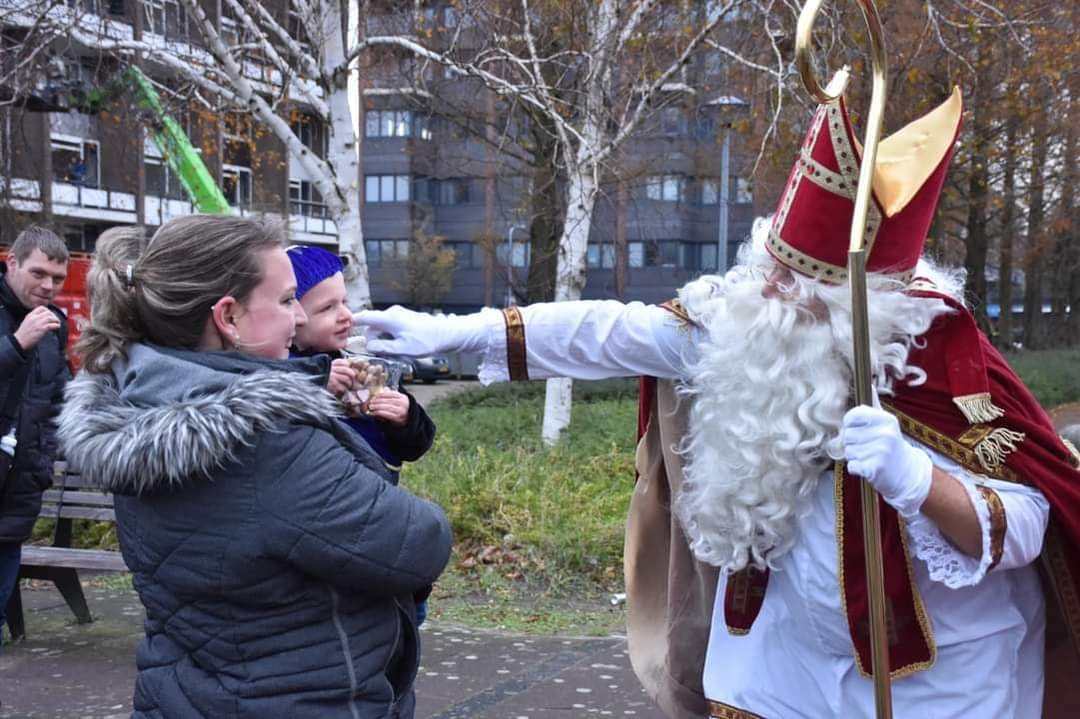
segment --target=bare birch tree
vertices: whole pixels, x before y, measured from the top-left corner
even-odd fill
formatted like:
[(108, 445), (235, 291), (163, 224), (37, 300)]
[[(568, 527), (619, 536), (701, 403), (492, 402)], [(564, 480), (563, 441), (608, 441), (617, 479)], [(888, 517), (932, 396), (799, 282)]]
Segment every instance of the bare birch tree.
[[(503, 101), (517, 104), (542, 120), (552, 139), (564, 216), (557, 251), (554, 301), (579, 300), (586, 281), (586, 253), (597, 198), (613, 157), (671, 93), (694, 92), (685, 82), (685, 66), (739, 0), (699, 7), (679, 7), (650, 0), (584, 2), (539, 2), (520, 0), (508, 3), (461, 3), (459, 14), (486, 39), (474, 45), (452, 37), (445, 57), (440, 58), (421, 48), (410, 48), (417, 56), (448, 65), (455, 74), (476, 79)], [(547, 382), (543, 435), (547, 443), (556, 442), (570, 420), (572, 383), (564, 378)], [(656, 42), (664, 51), (655, 53), (650, 46), (663, 27), (672, 41)], [(559, 42), (549, 42), (552, 32), (563, 32)]]

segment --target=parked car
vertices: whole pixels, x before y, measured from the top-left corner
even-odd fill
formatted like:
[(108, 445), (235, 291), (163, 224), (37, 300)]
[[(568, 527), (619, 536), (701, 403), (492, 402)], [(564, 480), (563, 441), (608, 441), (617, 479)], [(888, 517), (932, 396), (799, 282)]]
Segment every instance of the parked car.
[(395, 359), (411, 363), (412, 369), (412, 379), (421, 381), (427, 384), (435, 383), (439, 378), (448, 376), (450, 372), (449, 361), (446, 356), (441, 354), (422, 357), (407, 358), (401, 357)]

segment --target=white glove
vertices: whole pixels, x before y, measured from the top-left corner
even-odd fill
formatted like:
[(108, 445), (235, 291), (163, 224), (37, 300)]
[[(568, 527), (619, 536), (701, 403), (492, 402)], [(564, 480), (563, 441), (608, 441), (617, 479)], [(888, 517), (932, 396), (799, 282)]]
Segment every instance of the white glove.
[[(354, 324), (366, 326), (368, 338), (367, 350), (376, 354), (392, 354), (416, 357), (445, 352), (481, 352), (487, 348), (489, 331), (493, 326), (501, 326), (503, 322), (501, 314), (493, 309), (463, 316), (453, 315), (436, 316), (413, 311), (397, 305), (383, 311), (369, 310), (357, 312), (353, 316)], [(382, 334), (392, 334), (394, 339), (379, 339)]]
[(928, 454), (908, 443), (903, 436), (896, 418), (878, 407), (858, 406), (848, 411), (843, 418), (841, 438), (848, 470), (851, 474), (865, 478), (891, 507), (895, 508), (903, 517), (910, 517), (918, 513), (929, 493), (932, 483), (933, 463)]

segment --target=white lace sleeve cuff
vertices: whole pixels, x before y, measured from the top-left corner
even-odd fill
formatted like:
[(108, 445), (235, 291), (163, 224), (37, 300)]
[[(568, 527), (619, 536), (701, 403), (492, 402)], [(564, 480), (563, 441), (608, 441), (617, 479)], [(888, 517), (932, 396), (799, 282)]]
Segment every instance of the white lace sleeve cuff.
[[(995, 522), (1004, 523), (1004, 514), (998, 501), (996, 509), (991, 506), (989, 499), (979, 486), (966, 482), (962, 482), (979, 520), (982, 536), (982, 552), (978, 558), (964, 554), (945, 538), (934, 523), (920, 514), (907, 518), (907, 530), (915, 556), (926, 564), (931, 579), (954, 589), (978, 584), (1001, 556), (1001, 546), (1005, 528), (995, 531)], [(990, 489), (988, 493), (996, 497)]]
[(486, 323), (486, 345), (482, 351), (481, 360), (478, 371), (478, 379), (482, 385), (510, 381), (507, 341), (507, 326), (504, 314), (496, 310), (484, 309), (485, 314), (489, 313), (493, 316), (498, 315), (498, 322), (493, 319)]

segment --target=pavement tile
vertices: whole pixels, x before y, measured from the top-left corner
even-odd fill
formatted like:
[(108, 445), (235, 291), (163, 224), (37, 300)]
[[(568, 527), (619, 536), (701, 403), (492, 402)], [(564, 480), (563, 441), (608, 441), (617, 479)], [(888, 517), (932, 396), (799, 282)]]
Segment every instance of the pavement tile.
[[(416, 682), (418, 719), (533, 719), (607, 717), (663, 719), (663, 715), (643, 693), (629, 665), (624, 637), (579, 638), (523, 636), (430, 623), (422, 629), (422, 661)], [(88, 589), (86, 598), (96, 621), (88, 625), (77, 625), (59, 593), (43, 582), (23, 592), (28, 638), (22, 644), (5, 646), (0, 659), (0, 719), (122, 719), (130, 714), (135, 648), (142, 635), (143, 610), (133, 590)]]

